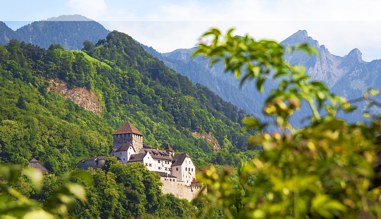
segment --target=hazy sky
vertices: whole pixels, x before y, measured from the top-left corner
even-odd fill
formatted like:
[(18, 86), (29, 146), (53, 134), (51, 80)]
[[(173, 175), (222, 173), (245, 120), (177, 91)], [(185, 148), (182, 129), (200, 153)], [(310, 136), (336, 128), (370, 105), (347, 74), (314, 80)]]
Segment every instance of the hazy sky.
[(267, 38), (281, 41), (298, 30), (303, 29), (307, 30), (309, 35), (323, 44), (334, 54), (344, 56), (353, 48), (361, 49), (364, 60), (381, 59), (381, 0), (208, 0), (79, 0), (0, 0), (2, 6), (0, 10), (0, 20), (4, 21), (14, 29), (26, 22), (14, 22), (18, 21), (29, 21), (42, 20), (61, 15), (80, 14), (100, 22), (108, 29), (125, 32), (144, 44), (151, 46), (161, 52), (167, 52), (179, 48), (189, 48), (195, 45), (199, 36), (210, 27), (218, 27), (224, 29), (231, 27), (237, 27), (237, 34), (248, 33), (258, 39)]

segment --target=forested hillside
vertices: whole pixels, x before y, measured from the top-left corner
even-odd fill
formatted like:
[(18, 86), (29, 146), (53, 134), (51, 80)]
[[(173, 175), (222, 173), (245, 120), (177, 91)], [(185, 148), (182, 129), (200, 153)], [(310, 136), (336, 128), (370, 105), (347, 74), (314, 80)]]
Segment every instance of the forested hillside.
[[(224, 163), (237, 164), (240, 158), (248, 155), (239, 152), (246, 149), (246, 134), (242, 133), (240, 122), (245, 114), (232, 105), (225, 102), (204, 87), (193, 85), (189, 80), (167, 68), (164, 64), (145, 52), (132, 38), (122, 33), (113, 32), (108, 35), (106, 40), (101, 40), (95, 45), (87, 42), (85, 51), (68, 51), (57, 45), (52, 45), (46, 50), (30, 44), (22, 43), (12, 40), (8, 45), (0, 47), (1, 96), (0, 100), (1, 120), (0, 128), (1, 162), (25, 163), (32, 157), (38, 158), (49, 170), (59, 174), (73, 168), (81, 158), (98, 155), (107, 155), (112, 144), (111, 134), (115, 129), (128, 120), (144, 133), (147, 144), (153, 147), (161, 147), (165, 142), (173, 145), (175, 150), (188, 153), (195, 159), (197, 166), (203, 166), (209, 163)], [(69, 100), (65, 99), (57, 93), (51, 91), (51, 79), (65, 82), (69, 88), (82, 87), (89, 89), (95, 93), (103, 111), (98, 115), (88, 111)], [(221, 149), (217, 152), (203, 139), (193, 137), (191, 132), (210, 133), (217, 139)]]

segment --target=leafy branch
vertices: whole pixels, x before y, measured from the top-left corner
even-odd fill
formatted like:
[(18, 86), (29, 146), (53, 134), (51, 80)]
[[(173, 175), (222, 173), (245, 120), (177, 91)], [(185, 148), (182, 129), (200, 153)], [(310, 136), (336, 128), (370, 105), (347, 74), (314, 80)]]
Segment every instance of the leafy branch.
[[(339, 110), (349, 112), (355, 109), (350, 102), (330, 92), (326, 85), (319, 81), (312, 81), (303, 66), (292, 66), (283, 59), (285, 51), (291, 52), (301, 50), (309, 54), (317, 54), (316, 50), (305, 44), (287, 48), (274, 41), (266, 40), (257, 41), (249, 36), (234, 36), (232, 28), (224, 35), (217, 29), (211, 29), (202, 36), (199, 48), (195, 51), (194, 56), (201, 55), (210, 59), (212, 65), (219, 61), (224, 63), (226, 72), (235, 74), (236, 78), (241, 80), (241, 85), (253, 79), (258, 92), (263, 92), (266, 81), (278, 81), (278, 86), (271, 91), (265, 102), (263, 112), (276, 120), (278, 130), (271, 133), (260, 132), (268, 125), (253, 117), (244, 118), (243, 122), (247, 129), (256, 129), (261, 131), (249, 137), (249, 142), (253, 145), (259, 145), (263, 147), (262, 153), (235, 171), (225, 171), (212, 167), (199, 174), (199, 180), (207, 186), (209, 193), (200, 196), (214, 204), (203, 212), (212, 212), (217, 209), (227, 218), (356, 218), (361, 214), (381, 217), (381, 190), (375, 186), (378, 144), (377, 137), (381, 132), (380, 117), (369, 123), (356, 123), (352, 124), (335, 117)], [(310, 124), (300, 129), (294, 129), (289, 121), (289, 117), (299, 110), (302, 102), (307, 102), (312, 112)], [(378, 94), (378, 91), (370, 89), (363, 97), (373, 105), (379, 104), (369, 97)], [(238, 202), (243, 206), (236, 208)]]

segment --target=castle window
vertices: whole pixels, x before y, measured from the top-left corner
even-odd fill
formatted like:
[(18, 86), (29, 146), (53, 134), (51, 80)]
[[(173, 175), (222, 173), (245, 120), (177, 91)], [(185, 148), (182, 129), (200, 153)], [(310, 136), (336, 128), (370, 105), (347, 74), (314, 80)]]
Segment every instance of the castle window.
[(176, 167), (176, 171), (178, 171), (178, 167)]
[(187, 171), (187, 167), (186, 166), (185, 171)]
[(158, 160), (158, 163), (160, 163), (160, 160)]
[(152, 167), (152, 164), (150, 162), (149, 166)]
[(161, 167), (158, 167), (159, 170), (161, 170)]

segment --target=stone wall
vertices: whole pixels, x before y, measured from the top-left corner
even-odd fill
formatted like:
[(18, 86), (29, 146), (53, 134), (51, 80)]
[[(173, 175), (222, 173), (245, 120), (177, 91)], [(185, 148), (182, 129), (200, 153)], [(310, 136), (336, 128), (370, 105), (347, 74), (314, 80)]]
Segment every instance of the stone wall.
[(179, 198), (186, 199), (190, 201), (194, 199), (198, 194), (200, 191), (202, 187), (200, 186), (188, 186), (183, 182), (177, 182), (174, 178), (170, 179), (172, 178), (161, 177), (162, 186), (161, 191), (162, 189), (163, 194), (172, 194)]

